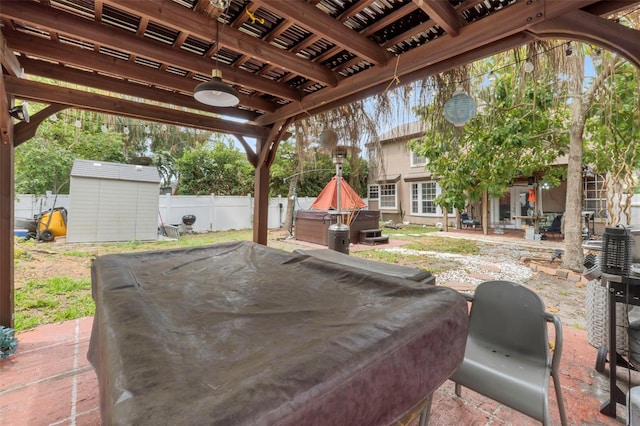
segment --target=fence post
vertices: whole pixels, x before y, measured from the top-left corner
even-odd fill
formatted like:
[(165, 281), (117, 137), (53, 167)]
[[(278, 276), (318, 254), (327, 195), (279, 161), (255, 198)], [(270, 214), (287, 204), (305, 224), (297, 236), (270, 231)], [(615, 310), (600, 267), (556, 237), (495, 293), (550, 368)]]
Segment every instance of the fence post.
[(215, 195), (216, 194), (211, 193), (210, 196), (210, 210), (209, 227), (210, 231), (214, 231), (216, 230), (215, 226), (216, 216)]

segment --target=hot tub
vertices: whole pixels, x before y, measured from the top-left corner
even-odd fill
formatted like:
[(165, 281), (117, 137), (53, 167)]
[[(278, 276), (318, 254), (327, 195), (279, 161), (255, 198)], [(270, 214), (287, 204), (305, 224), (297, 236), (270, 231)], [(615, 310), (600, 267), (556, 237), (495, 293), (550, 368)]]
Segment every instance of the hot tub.
[[(328, 246), (328, 229), (331, 224), (337, 223), (335, 211), (319, 210), (298, 210), (295, 217), (294, 238), (298, 240), (310, 242), (325, 246)], [(350, 225), (350, 241), (356, 244), (359, 240), (359, 232), (362, 230), (379, 228), (380, 212), (375, 210), (361, 210), (353, 214), (354, 218)]]

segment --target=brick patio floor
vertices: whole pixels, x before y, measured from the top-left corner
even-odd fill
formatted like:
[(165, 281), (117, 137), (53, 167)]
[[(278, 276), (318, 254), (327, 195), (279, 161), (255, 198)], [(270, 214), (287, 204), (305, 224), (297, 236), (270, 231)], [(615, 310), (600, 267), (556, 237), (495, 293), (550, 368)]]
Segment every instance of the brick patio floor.
[[(93, 317), (76, 320), (43, 326), (18, 334), (19, 345), (17, 353), (0, 362), (0, 425), (100, 425), (99, 400), (96, 377), (86, 358)], [(618, 404), (618, 419), (613, 419), (599, 413), (600, 404), (608, 398), (608, 378), (594, 370), (596, 350), (586, 342), (586, 331), (568, 327), (564, 327), (564, 351), (561, 366), (561, 381), (568, 418), (571, 425), (625, 425), (626, 412), (624, 406)], [(481, 396), (467, 389), (463, 389), (462, 399), (455, 396), (453, 383), (448, 381), (434, 395), (430, 425), (533, 425), (538, 423), (508, 408)], [(630, 374), (633, 386), (637, 384), (637, 372), (630, 373), (625, 368), (619, 368), (619, 382), (625, 382)], [(551, 412), (554, 424), (559, 424), (559, 417), (554, 396), (551, 402)]]

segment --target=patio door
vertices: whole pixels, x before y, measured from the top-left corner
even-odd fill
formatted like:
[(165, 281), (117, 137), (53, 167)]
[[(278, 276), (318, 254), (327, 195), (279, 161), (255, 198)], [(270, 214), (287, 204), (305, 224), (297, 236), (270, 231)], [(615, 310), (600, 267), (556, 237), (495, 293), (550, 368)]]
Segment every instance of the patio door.
[(533, 211), (533, 207), (528, 200), (528, 186), (524, 185), (518, 185), (512, 187), (499, 198), (492, 200), (492, 218), (493, 226), (499, 226), (512, 229), (520, 229), (524, 221), (516, 216), (526, 216)]

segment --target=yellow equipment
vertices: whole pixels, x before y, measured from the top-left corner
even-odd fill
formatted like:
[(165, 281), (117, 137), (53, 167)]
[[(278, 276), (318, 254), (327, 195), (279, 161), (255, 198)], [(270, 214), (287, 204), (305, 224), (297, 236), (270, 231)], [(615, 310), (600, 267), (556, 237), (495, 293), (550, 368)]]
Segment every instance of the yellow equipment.
[(67, 210), (63, 207), (58, 207), (41, 214), (38, 220), (38, 227), (39, 239), (49, 242), (54, 240), (55, 237), (66, 236), (67, 228)]

